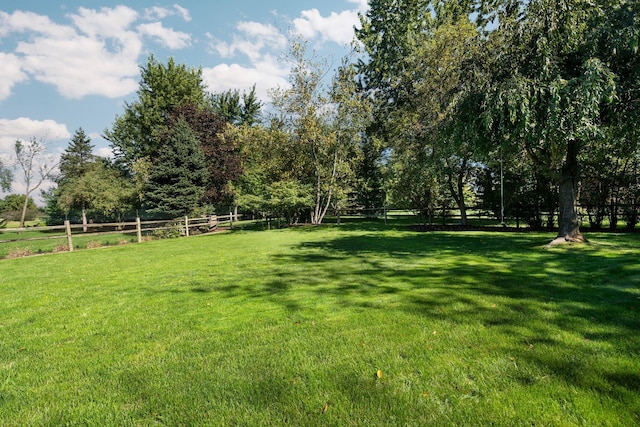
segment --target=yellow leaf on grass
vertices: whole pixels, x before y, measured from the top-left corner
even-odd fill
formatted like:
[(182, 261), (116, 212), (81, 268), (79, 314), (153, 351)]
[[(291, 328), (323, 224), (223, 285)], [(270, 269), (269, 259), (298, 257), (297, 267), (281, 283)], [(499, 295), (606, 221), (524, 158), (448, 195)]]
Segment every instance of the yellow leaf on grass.
[(325, 412), (329, 409), (329, 405), (327, 401), (327, 404), (326, 402), (322, 410), (322, 414), (327, 413)]
[(378, 379), (382, 378), (382, 372), (381, 370), (377, 370), (376, 375), (376, 376)]

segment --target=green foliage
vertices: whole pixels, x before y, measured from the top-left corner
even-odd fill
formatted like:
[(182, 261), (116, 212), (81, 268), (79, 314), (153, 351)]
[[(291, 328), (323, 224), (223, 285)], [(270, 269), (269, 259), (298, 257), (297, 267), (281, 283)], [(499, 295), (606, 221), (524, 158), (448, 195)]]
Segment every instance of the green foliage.
[(291, 178), (307, 186), (313, 191), (310, 195), (315, 202), (311, 214), (311, 223), (320, 224), (332, 203), (337, 204), (346, 197), (355, 181), (354, 171), (361, 155), (361, 138), (369, 119), (368, 99), (356, 90), (355, 69), (345, 61), (336, 73), (331, 88), (325, 88), (323, 81), (327, 65), (308, 53), (306, 43), (298, 38), (291, 41), (289, 60), (294, 66), (289, 76), (290, 87), (272, 91), (272, 95), (279, 120), (272, 128), (277, 132), (282, 132), (287, 138), (285, 145), (288, 170), (283, 178)]
[(79, 177), (65, 182), (64, 186), (61, 186), (57, 199), (58, 206), (68, 215), (74, 207), (81, 206), (108, 219), (121, 219), (123, 214), (131, 209), (135, 196), (135, 189), (130, 180), (123, 176), (121, 171), (115, 168), (106, 161), (97, 161), (87, 166), (83, 175)]
[(161, 136), (162, 143), (157, 160), (150, 169), (146, 193), (146, 198), (149, 202), (150, 206), (149, 212), (156, 215), (173, 218), (189, 214), (196, 209), (204, 195), (207, 178), (207, 167), (205, 157), (199, 142), (187, 122), (181, 119), (166, 134)]
[(298, 222), (303, 212), (310, 209), (314, 206), (314, 201), (312, 197), (312, 187), (293, 180), (287, 180), (271, 183), (266, 190), (266, 207), (272, 216), (279, 217), (284, 216), (290, 224)]
[[(23, 208), (25, 204), (25, 195), (9, 194), (2, 200), (0, 200), (0, 216), (6, 220), (13, 221), (20, 221)], [(28, 197), (27, 208), (25, 217), (25, 221), (32, 220), (39, 214), (39, 210), (32, 197)]]
[(10, 169), (4, 166), (4, 165), (1, 159), (0, 162), (0, 189), (5, 191), (9, 191), (13, 179), (13, 175)]
[[(626, 153), (614, 164), (621, 165), (608, 177), (624, 175), (622, 165), (629, 164), (637, 150), (637, 110), (639, 81), (637, 48), (639, 37), (638, 3), (625, 0), (586, 2), (579, 0), (538, 0), (524, 3), (512, 0), (492, 2), (459, 1), (373, 0), (367, 13), (360, 17), (362, 27), (356, 33), (368, 56), (357, 67), (364, 87), (376, 101), (376, 126), (370, 130), (388, 144), (390, 162), (418, 160), (432, 165), (389, 165), (389, 170), (422, 171), (413, 182), (393, 175), (394, 181), (415, 186), (419, 193), (433, 180), (445, 185), (463, 212), (465, 195), (476, 185), (471, 180), (476, 166), (494, 164), (498, 157), (511, 167), (542, 173), (559, 189), (560, 237), (579, 238), (576, 204), (579, 192), (580, 166), (579, 158), (581, 151), (596, 152), (599, 144), (622, 144)], [(540, 181), (530, 177), (521, 183)], [(517, 191), (524, 196), (529, 191), (522, 189)], [(531, 204), (527, 199), (521, 205)]]
[(150, 54), (146, 66), (141, 67), (141, 79), (137, 93), (137, 98), (132, 104), (127, 104), (123, 115), (117, 117), (111, 129), (105, 131), (105, 138), (110, 141), (117, 160), (129, 168), (137, 161), (144, 158), (156, 159), (161, 147), (158, 146), (160, 136), (167, 132), (167, 124), (166, 119), (170, 111), (183, 104), (192, 104), (204, 106), (206, 102), (205, 87), (203, 82), (201, 69), (190, 69), (181, 64), (177, 64), (173, 58), (169, 59), (166, 65), (160, 63)]
[(268, 232), (239, 232), (115, 247), (0, 262), (0, 311), (10, 327), (0, 328), (0, 363), (4, 376), (0, 386), (0, 425), (332, 425), (341, 426), (436, 425), (636, 425), (640, 411), (637, 364), (640, 320), (638, 235), (593, 234), (589, 247), (541, 249), (549, 233), (416, 233), (371, 222), (330, 227), (308, 227)]
[(231, 190), (229, 183), (237, 179), (242, 170), (238, 147), (231, 141), (222, 137), (227, 125), (221, 117), (209, 108), (204, 108), (194, 104), (184, 104), (172, 110), (169, 121), (169, 125), (172, 129), (179, 125), (181, 121), (186, 122), (197, 140), (204, 155), (207, 168), (206, 190), (204, 200), (209, 203), (215, 205), (230, 204)]
[(174, 223), (169, 223), (164, 225), (162, 229), (152, 231), (152, 239), (170, 239), (179, 238), (182, 234), (182, 228), (180, 223), (172, 222)]
[(239, 90), (228, 90), (222, 93), (214, 94), (211, 98), (211, 102), (216, 113), (225, 119), (229, 123), (239, 126), (245, 125), (250, 126), (254, 126), (260, 122), (260, 113), (262, 104), (257, 97), (255, 91), (255, 84), (248, 93), (243, 91), (241, 96)]
[(58, 184), (63, 186), (66, 181), (81, 177), (91, 168), (92, 164), (96, 161), (96, 157), (93, 153), (94, 146), (91, 142), (91, 139), (87, 136), (81, 127), (75, 133), (64, 152), (61, 156), (59, 166), (60, 173), (57, 179)]

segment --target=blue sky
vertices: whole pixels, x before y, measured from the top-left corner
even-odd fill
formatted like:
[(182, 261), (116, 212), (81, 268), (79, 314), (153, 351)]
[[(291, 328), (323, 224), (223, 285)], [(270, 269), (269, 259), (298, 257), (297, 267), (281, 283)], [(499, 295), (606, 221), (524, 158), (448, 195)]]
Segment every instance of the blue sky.
[[(211, 93), (233, 88), (244, 90), (255, 84), (260, 97), (268, 103), (267, 89), (286, 85), (288, 69), (280, 57), (286, 51), (288, 31), (302, 34), (319, 54), (331, 58), (337, 66), (353, 37), (353, 26), (358, 24), (357, 12), (366, 11), (366, 0), (187, 0), (150, 2), (146, 1), (65, 1), (3, 0), (0, 4), (0, 157), (6, 165), (10, 160), (11, 148), (17, 138), (27, 140), (34, 137), (46, 143), (53, 159), (64, 149), (75, 130), (82, 127), (95, 144), (97, 154), (109, 155), (108, 143), (99, 136), (123, 110), (125, 102), (135, 99), (140, 67), (151, 53), (164, 63), (170, 55), (178, 62), (194, 67), (202, 67), (204, 79)], [(17, 179), (11, 192), (23, 191)]]

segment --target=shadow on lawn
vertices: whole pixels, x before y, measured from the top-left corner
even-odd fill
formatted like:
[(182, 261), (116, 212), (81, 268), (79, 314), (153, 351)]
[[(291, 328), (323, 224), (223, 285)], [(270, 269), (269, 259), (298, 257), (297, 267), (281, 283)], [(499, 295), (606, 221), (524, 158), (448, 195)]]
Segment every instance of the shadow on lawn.
[[(632, 366), (606, 366), (593, 370), (567, 355), (583, 352), (589, 344), (613, 348), (624, 355), (640, 353), (640, 300), (638, 293), (640, 278), (639, 251), (633, 242), (616, 246), (612, 238), (603, 239), (603, 244), (622, 249), (617, 251), (597, 243), (587, 247), (542, 249), (547, 240), (539, 235), (480, 233), (373, 233), (343, 236), (325, 241), (303, 243), (292, 253), (274, 256), (273, 263), (277, 279), (265, 284), (262, 295), (284, 304), (290, 310), (301, 309), (300, 302), (289, 299), (288, 291), (295, 287), (302, 287), (322, 298), (330, 298), (346, 308), (403, 310), (438, 320), (462, 324), (477, 323), (521, 344), (521, 349), (543, 346), (561, 346), (563, 351), (517, 351), (519, 357), (540, 366), (550, 374), (565, 379), (568, 383), (607, 393), (637, 393), (640, 389), (640, 377)], [(559, 331), (564, 331), (582, 341), (570, 342), (557, 338)], [(393, 295), (394, 306), (385, 305), (384, 298)], [(291, 265), (305, 265), (304, 271), (293, 271)], [(532, 379), (523, 377), (522, 382), (526, 384)]]

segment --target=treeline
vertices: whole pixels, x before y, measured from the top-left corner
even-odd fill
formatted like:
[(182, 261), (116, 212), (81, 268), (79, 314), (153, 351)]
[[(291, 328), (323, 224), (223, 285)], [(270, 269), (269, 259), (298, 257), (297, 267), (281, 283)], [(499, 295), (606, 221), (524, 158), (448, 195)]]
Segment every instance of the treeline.
[(601, 227), (607, 217), (613, 226), (622, 218), (630, 228), (637, 224), (640, 198), (638, 133), (640, 89), (639, 72), (640, 4), (629, 0), (489, 0), (371, 0), (368, 12), (362, 16), (354, 51), (333, 72), (324, 59), (315, 57), (300, 38), (291, 40), (287, 61), (292, 65), (289, 86), (272, 90), (270, 106), (262, 106), (253, 90), (208, 94), (200, 71), (169, 60), (165, 66), (151, 56), (142, 70), (137, 97), (104, 133), (114, 151), (114, 160), (94, 158), (91, 143), (80, 128), (61, 159), (58, 187), (46, 196), (51, 218), (70, 216), (117, 219), (135, 213), (148, 217), (175, 217), (204, 211), (237, 209), (260, 216), (321, 223), (328, 211), (349, 207), (373, 208), (388, 205), (418, 209), (427, 217), (444, 205), (454, 202), (465, 223), (467, 207), (481, 205), (497, 214), (525, 218), (532, 226), (542, 226), (543, 213), (557, 213), (560, 238), (580, 240), (578, 205), (585, 205), (591, 226)]

